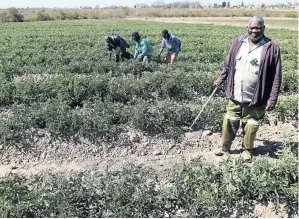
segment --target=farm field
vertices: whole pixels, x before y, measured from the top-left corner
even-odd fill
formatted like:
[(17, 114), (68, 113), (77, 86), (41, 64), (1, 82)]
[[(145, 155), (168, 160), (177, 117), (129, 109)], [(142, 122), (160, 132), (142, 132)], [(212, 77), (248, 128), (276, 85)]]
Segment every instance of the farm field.
[[(245, 31), (242, 27), (207, 24), (183, 24), (124, 20), (120, 21), (92, 22), (67, 22), (6, 23), (0, 25), (0, 149), (0, 190), (4, 195), (0, 196), (0, 217), (78, 217), (214, 217), (231, 215), (240, 216), (261, 216), (256, 207), (267, 202), (280, 202), (284, 213), (294, 217), (298, 208), (297, 138), (296, 131), (298, 116), (298, 32), (293, 30), (266, 29), (266, 35), (276, 41), (281, 48), (283, 71), (283, 80), (277, 109), (267, 115), (257, 137), (254, 162), (249, 167), (239, 161), (240, 138), (233, 144), (235, 152), (227, 162), (213, 156), (211, 151), (220, 144), (220, 131), (226, 104), (223, 87), (218, 91), (197, 122), (193, 133), (185, 130), (193, 121), (213, 89), (212, 84), (217, 77), (222, 62), (233, 39)], [(154, 48), (154, 61), (146, 66), (131, 60), (117, 64), (106, 56), (104, 36), (114, 33), (129, 39), (132, 31), (137, 31), (151, 42)], [(179, 36), (182, 42), (182, 52), (174, 65), (165, 65), (157, 56), (161, 40), (159, 32), (165, 28)], [(131, 47), (129, 51), (133, 53), (133, 45), (130, 39)], [(204, 130), (210, 130), (209, 135), (205, 134)]]
[[(248, 24), (248, 17), (127, 17), (126, 20), (145, 21), (152, 21), (170, 23), (180, 23), (207, 24), (224, 25), (235, 26), (246, 27)], [(292, 18), (270, 17), (265, 17), (264, 19), (266, 24), (266, 28), (287, 29), (293, 30), (297, 30), (298, 32), (298, 19), (296, 18)]]

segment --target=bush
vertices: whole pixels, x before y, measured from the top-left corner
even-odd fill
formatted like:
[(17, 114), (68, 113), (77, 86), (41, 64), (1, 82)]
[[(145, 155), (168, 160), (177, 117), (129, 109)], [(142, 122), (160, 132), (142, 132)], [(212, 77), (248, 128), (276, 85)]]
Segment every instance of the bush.
[(3, 11), (5, 12), (1, 12), (0, 15), (0, 22), (9, 22), (9, 20), (7, 12)]
[(289, 71), (291, 72), (286, 72), (286, 73), (282, 75), (282, 82), (281, 87), (284, 92), (290, 92), (297, 93), (298, 91), (298, 73), (295, 71)]
[(279, 101), (278, 105), (276, 106), (275, 113), (277, 115), (278, 119), (284, 122), (287, 121), (294, 120), (298, 121), (298, 97), (294, 96), (292, 97), (290, 97), (284, 100)]
[(66, 12), (65, 15), (65, 19), (72, 20), (79, 19), (80, 15), (79, 13), (75, 12)]
[(125, 16), (129, 16), (130, 10), (128, 7), (122, 7), (122, 11)]
[(86, 11), (82, 11), (80, 15), (80, 19), (88, 19), (88, 13)]
[(66, 18), (66, 13), (62, 11), (59, 11), (58, 16), (57, 14), (57, 18), (61, 20), (65, 20)]
[(45, 13), (44, 13), (40, 11), (38, 11), (36, 15), (36, 20), (39, 21), (50, 21), (55, 19), (50, 15)]
[(251, 12), (245, 11), (243, 13), (242, 11), (242, 16), (247, 17), (252, 17), (253, 15)]
[(5, 12), (1, 13), (1, 21), (4, 22), (23, 22), (24, 20), (24, 16), (21, 14), (19, 12), (16, 8), (9, 8), (8, 7), (7, 12)]

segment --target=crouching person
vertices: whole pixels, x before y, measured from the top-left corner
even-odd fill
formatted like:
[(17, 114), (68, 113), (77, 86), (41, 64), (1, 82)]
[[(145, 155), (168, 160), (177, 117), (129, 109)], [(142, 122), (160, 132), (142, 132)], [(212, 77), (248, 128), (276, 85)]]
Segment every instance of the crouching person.
[(164, 48), (167, 48), (168, 50), (167, 54), (165, 58), (166, 64), (171, 63), (171, 64), (176, 61), (177, 58), (179, 53), (181, 52), (181, 42), (179, 38), (175, 35), (169, 33), (168, 30), (163, 30), (161, 34), (163, 39), (161, 45), (161, 46), (158, 57), (159, 55), (159, 58)]
[(138, 32), (134, 32), (132, 35), (132, 38), (133, 40), (136, 44), (135, 50), (134, 59), (136, 59), (141, 62), (146, 63), (151, 61), (152, 59), (153, 52), (153, 48), (149, 42), (145, 39), (141, 37), (140, 36)]
[(106, 41), (106, 48), (109, 56), (109, 60), (111, 60), (112, 51), (115, 50), (115, 57), (116, 57), (115, 61), (118, 62), (121, 60), (123, 62), (127, 55), (126, 48), (130, 48), (130, 47), (126, 41), (121, 36), (112, 34), (114, 35), (104, 37)]

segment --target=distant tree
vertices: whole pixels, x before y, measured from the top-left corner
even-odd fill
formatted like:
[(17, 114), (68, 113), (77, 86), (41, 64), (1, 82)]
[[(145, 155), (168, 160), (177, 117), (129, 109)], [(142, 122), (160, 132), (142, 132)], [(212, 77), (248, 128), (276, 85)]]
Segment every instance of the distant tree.
[(129, 7), (122, 7), (122, 12), (126, 15), (124, 16), (128, 16), (130, 12), (130, 11)]
[(7, 12), (5, 11), (3, 12), (1, 12), (0, 15), (0, 22), (8, 22), (9, 21)]
[(151, 3), (151, 7), (157, 8), (161, 8), (165, 6), (165, 4), (164, 0), (158, 0), (156, 1)]
[(178, 8), (189, 8), (189, 2), (187, 1), (183, 1), (179, 3)]
[(265, 8), (265, 4), (263, 2), (261, 5), (261, 8)]
[(244, 7), (244, 2), (243, 3), (242, 1), (241, 6)]
[(202, 8), (202, 6), (200, 2), (190, 2), (189, 4), (189, 8), (194, 8), (199, 9), (197, 8)]
[(8, 8), (7, 13), (8, 19), (13, 22), (23, 22), (24, 20), (24, 16), (18, 12), (19, 11), (15, 8)]
[(226, 7), (226, 2), (222, 2), (222, 7)]
[(49, 21), (54, 20), (54, 18), (48, 14), (44, 13), (41, 11), (37, 11), (36, 16), (36, 20), (39, 21)]
[(228, 0), (227, 4), (227, 7), (230, 7), (230, 2)]
[(216, 8), (218, 7), (218, 4), (216, 3), (214, 3), (213, 7)]

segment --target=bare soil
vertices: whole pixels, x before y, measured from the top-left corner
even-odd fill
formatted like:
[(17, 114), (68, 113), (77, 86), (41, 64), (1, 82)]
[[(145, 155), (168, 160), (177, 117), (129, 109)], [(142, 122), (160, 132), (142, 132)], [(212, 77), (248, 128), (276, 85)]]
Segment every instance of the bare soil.
[[(180, 140), (167, 139), (157, 136), (153, 137), (147, 136), (134, 130), (122, 134), (117, 141), (108, 143), (103, 142), (96, 145), (85, 139), (73, 140), (55, 139), (48, 133), (42, 130), (31, 130), (33, 136), (31, 140), (16, 147), (0, 145), (1, 150), (0, 159), (0, 178), (10, 173), (25, 175), (48, 173), (54, 174), (59, 173), (69, 174), (76, 172), (88, 172), (92, 174), (101, 174), (106, 171), (114, 171), (119, 170), (129, 164), (141, 165), (152, 168), (166, 177), (171, 170), (180, 168), (184, 162), (200, 156), (209, 163), (217, 165), (223, 158), (214, 155), (213, 150), (220, 146), (221, 138), (221, 133), (210, 133), (206, 134), (205, 130), (199, 130), (191, 132), (186, 132)], [(256, 138), (255, 145), (255, 156), (263, 155), (267, 154), (275, 160), (275, 150), (285, 141), (297, 142), (297, 134), (296, 129), (292, 123), (279, 123), (275, 124), (265, 124), (261, 126)], [(240, 133), (233, 143), (231, 157), (235, 158), (241, 155), (241, 137)]]
[[(103, 142), (97, 145), (94, 144), (85, 139), (73, 140), (55, 139), (48, 133), (42, 130), (30, 130), (32, 136), (31, 140), (15, 147), (0, 145), (0, 177), (4, 177), (11, 173), (27, 176), (47, 174), (62, 174), (67, 175), (82, 172), (100, 176), (106, 171), (117, 171), (130, 164), (139, 165), (146, 167), (152, 168), (158, 173), (161, 182), (167, 182), (167, 178), (176, 170), (180, 169), (184, 163), (201, 156), (207, 163), (217, 165), (226, 158), (218, 157), (213, 154), (213, 150), (220, 146), (221, 138), (221, 133), (215, 133), (205, 130), (200, 130), (184, 133), (181, 139), (177, 140), (167, 139), (157, 136), (153, 137), (147, 136), (134, 130), (122, 134), (116, 142)], [(273, 122), (270, 124), (262, 124), (256, 138), (254, 149), (254, 158), (261, 155), (268, 155), (270, 160), (276, 158), (275, 151), (286, 141), (291, 142), (298, 150), (296, 122), (289, 123)], [(273, 203), (260, 203), (255, 205), (254, 214), (256, 217), (275, 218), (283, 218), (288, 217), (287, 208), (285, 205), (280, 205), (280, 211), (275, 211)], [(242, 138), (239, 132), (232, 146), (232, 152), (230, 159), (239, 158), (241, 151), (241, 144)], [(6, 112), (1, 116), (6, 117)], [(237, 217), (235, 214), (229, 217)]]

